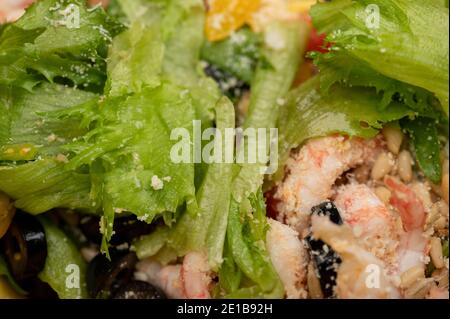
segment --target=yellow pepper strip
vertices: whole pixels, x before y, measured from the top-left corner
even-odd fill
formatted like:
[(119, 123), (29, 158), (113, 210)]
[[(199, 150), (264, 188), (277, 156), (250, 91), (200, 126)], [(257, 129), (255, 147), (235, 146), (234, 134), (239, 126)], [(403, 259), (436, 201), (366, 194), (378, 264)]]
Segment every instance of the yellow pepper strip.
[(308, 12), (311, 6), (318, 2), (315, 0), (209, 0), (209, 10), (207, 14), (205, 27), (206, 35), (209, 41), (218, 41), (226, 38), (246, 24), (250, 25), (254, 32), (260, 32), (270, 21), (275, 20), (297, 19), (299, 14), (304, 14)]
[(316, 4), (317, 0), (291, 0), (289, 1), (288, 2), (288, 8), (290, 12), (301, 13), (305, 13), (309, 12), (310, 8), (315, 4)]
[(225, 39), (249, 21), (252, 15), (260, 8), (261, 0), (209, 0), (209, 10), (206, 19), (206, 35), (209, 41), (217, 41)]

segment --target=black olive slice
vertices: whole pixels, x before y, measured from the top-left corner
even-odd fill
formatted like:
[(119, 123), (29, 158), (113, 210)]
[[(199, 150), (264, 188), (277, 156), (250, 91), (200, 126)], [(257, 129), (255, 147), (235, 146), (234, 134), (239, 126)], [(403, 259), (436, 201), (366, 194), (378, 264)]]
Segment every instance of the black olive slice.
[[(307, 236), (306, 240), (309, 246), (311, 258), (314, 262), (316, 270), (324, 297), (329, 298), (334, 296), (334, 291), (333, 289), (336, 283), (337, 273), (337, 269), (341, 262), (339, 255), (335, 252), (326, 244), (323, 241), (315, 239), (311, 236)], [(327, 201), (317, 206), (316, 206), (311, 209), (312, 214), (316, 214), (320, 216), (328, 216), (332, 222), (339, 225), (343, 223), (342, 219), (338, 210), (332, 201)]]
[(250, 86), (243, 81), (238, 79), (229, 73), (218, 68), (212, 64), (208, 64), (204, 70), (206, 75), (207, 75), (215, 80), (222, 92), (224, 94), (233, 100), (237, 100), (242, 97), (243, 93), (249, 90)]
[(113, 299), (166, 299), (165, 294), (160, 290), (152, 285), (144, 281), (132, 280), (127, 284), (119, 288), (115, 294), (114, 293)]
[(2, 244), (9, 269), (14, 278), (19, 281), (36, 276), (44, 267), (47, 254), (47, 246), (45, 233), (43, 228), (37, 218), (24, 212), (18, 211), (15, 216), (11, 225), (2, 240)]
[(327, 201), (325, 202), (313, 207), (311, 210), (311, 213), (320, 216), (328, 216), (332, 222), (340, 226), (343, 222), (341, 217), (339, 211), (333, 202), (329, 201)]
[(21, 288), (28, 292), (27, 297), (31, 299), (59, 299), (58, 295), (57, 295), (56, 291), (51, 288), (50, 285), (36, 277), (33, 277), (20, 282)]
[(108, 298), (112, 295), (121, 287), (129, 282), (133, 278), (134, 269), (138, 259), (135, 253), (127, 253), (125, 254), (118, 251), (112, 250), (110, 252), (111, 261), (106, 258), (103, 254), (99, 254), (89, 263), (86, 276), (88, 291), (93, 298)]

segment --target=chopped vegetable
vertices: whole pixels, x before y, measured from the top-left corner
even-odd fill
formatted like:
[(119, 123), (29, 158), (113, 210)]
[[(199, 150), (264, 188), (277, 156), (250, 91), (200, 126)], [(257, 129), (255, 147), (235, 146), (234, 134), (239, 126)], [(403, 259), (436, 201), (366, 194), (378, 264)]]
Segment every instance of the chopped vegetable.
[(410, 134), (414, 148), (415, 155), (420, 168), (427, 178), (428, 177), (433, 183), (440, 183), (442, 176), (442, 168), (440, 154), (440, 144), (436, 127), (436, 121), (426, 118), (420, 117), (412, 121), (406, 119), (401, 122), (403, 128)]
[(227, 37), (233, 32), (237, 30), (250, 20), (252, 15), (260, 8), (261, 0), (244, 0), (238, 1), (218, 0), (208, 2), (209, 5), (206, 23), (206, 33), (208, 40), (213, 41), (222, 40)]
[(47, 243), (47, 247), (48, 253), (43, 271), (39, 274), (39, 278), (50, 285), (57, 293), (60, 299), (76, 299), (88, 297), (86, 283), (85, 279), (86, 265), (77, 248), (73, 242), (58, 227), (45, 217), (38, 218), (44, 227)]
[(235, 33), (230, 37), (220, 42), (206, 42), (202, 49), (202, 58), (209, 63), (247, 83), (251, 83), (256, 66), (262, 57), (260, 51), (261, 37), (247, 28), (243, 28)]
[[(448, 10), (434, 0), (364, 1), (339, 0), (315, 5), (311, 10), (314, 25), (320, 33), (324, 32), (328, 34), (326, 40), (332, 43), (329, 53), (315, 55), (317, 64), (326, 76), (321, 76), (323, 88), (328, 88), (337, 81), (350, 86), (369, 86), (383, 92), (382, 107), (388, 106), (392, 99), (400, 100), (416, 111), (426, 116), (431, 116), (435, 113), (444, 112), (448, 115), (449, 92), (448, 63), (448, 26), (449, 21)], [(440, 106), (431, 107), (434, 97), (439, 100)], [(375, 13), (368, 6), (379, 8)]]
[[(0, 84), (17, 86), (30, 90), (37, 84), (46, 80), (51, 81), (59, 81), (99, 92), (102, 88), (106, 77), (106, 65), (105, 61), (107, 46), (116, 34), (121, 31), (121, 26), (106, 15), (102, 9), (88, 10), (81, 0), (43, 0), (35, 3), (28, 8), (24, 16), (17, 22), (4, 28), (0, 37), (0, 71), (1, 75)], [(72, 21), (62, 15), (66, 11), (76, 7), (80, 15), (77, 25), (66, 25)]]

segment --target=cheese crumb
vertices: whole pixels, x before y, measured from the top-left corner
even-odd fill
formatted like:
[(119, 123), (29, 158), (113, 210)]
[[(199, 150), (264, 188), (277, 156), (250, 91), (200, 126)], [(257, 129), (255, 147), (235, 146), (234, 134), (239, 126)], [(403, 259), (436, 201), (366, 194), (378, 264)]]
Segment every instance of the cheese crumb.
[(151, 180), (151, 185), (154, 190), (160, 190), (164, 187), (164, 183), (163, 182), (158, 176), (154, 175)]
[(47, 138), (47, 140), (49, 143), (54, 142), (57, 140), (57, 136), (54, 134), (50, 134)]
[(282, 36), (283, 35), (280, 35), (279, 31), (275, 29), (271, 29), (269, 30), (268, 30), (265, 36), (265, 41), (266, 45), (275, 50), (280, 50), (284, 49), (286, 45), (285, 41)]
[(63, 154), (58, 154), (56, 157), (56, 159), (58, 162), (67, 163), (69, 162), (68, 157)]

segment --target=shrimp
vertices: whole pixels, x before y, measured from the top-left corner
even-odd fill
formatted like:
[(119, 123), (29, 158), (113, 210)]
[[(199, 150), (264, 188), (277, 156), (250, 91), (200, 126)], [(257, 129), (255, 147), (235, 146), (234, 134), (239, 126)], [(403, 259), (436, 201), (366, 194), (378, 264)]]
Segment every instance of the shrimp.
[(297, 232), (288, 226), (272, 219), (268, 219), (270, 227), (266, 237), (266, 244), (273, 265), (280, 278), (283, 283), (286, 293), (287, 298), (292, 299), (304, 299), (307, 297), (306, 286), (306, 270), (308, 259), (306, 250), (299, 238)]
[(336, 205), (340, 210), (346, 223), (350, 225), (357, 236), (362, 242), (363, 247), (385, 262), (386, 267), (393, 273), (400, 274), (415, 266), (425, 267), (428, 240), (423, 231), (426, 216), (424, 204), (409, 187), (391, 177), (385, 177), (385, 184), (393, 191), (390, 201), (391, 205), (399, 211), (402, 222), (403, 228), (397, 226), (395, 218), (387, 208), (366, 185), (350, 185), (341, 187), (335, 200)]
[(34, 2), (34, 0), (2, 0), (0, 3), (0, 23), (11, 22), (13, 22), (19, 19), (25, 12), (25, 8), (27, 8), (30, 4)]
[(393, 265), (397, 258), (397, 252), (399, 240), (398, 229), (395, 218), (383, 203), (368, 186), (361, 184), (350, 184), (339, 188), (335, 199), (335, 203), (339, 210), (343, 219), (352, 229), (358, 240), (365, 249), (369, 251), (388, 265)]
[(440, 288), (436, 286), (435, 286), (431, 288), (427, 296), (425, 297), (428, 299), (449, 299), (449, 293), (448, 289)]
[(188, 299), (210, 299), (210, 294), (209, 289), (211, 282), (210, 268), (209, 267), (207, 256), (204, 254), (196, 252), (191, 252), (185, 256), (183, 262), (181, 272), (181, 276), (184, 286), (185, 293)]
[(333, 195), (333, 185), (338, 177), (348, 170), (359, 165), (370, 163), (384, 147), (384, 141), (379, 137), (368, 140), (357, 138), (350, 139), (340, 136), (331, 136), (310, 140), (287, 164), (288, 175), (275, 192), (274, 199), (278, 201), (277, 210), (279, 212), (278, 219), (285, 222), (298, 230), (301, 235), (308, 225), (309, 214), (312, 207), (319, 204)]
[(137, 278), (148, 282), (158, 287), (164, 291), (169, 298), (178, 299), (206, 299), (210, 298), (210, 294), (211, 276), (207, 259), (205, 255), (197, 252), (190, 252), (184, 258), (182, 264), (162, 266), (161, 264), (151, 258), (139, 262), (136, 267), (138, 271), (134, 274)]
[(429, 248), (429, 240), (423, 231), (426, 219), (426, 210), (425, 205), (416, 194), (414, 191), (404, 184), (392, 177), (386, 175), (385, 183), (391, 190), (393, 194), (390, 201), (391, 205), (399, 211), (404, 229), (400, 236), (400, 243), (398, 255), (398, 261), (399, 271), (403, 272), (414, 266), (420, 266), (424, 268), (427, 261), (427, 251)]
[(340, 298), (371, 298), (376, 299), (395, 298), (399, 298), (400, 294), (394, 277), (389, 276), (384, 270), (384, 262), (379, 259), (359, 245), (349, 225), (345, 224), (339, 226), (331, 222), (327, 217), (314, 215), (311, 219), (313, 236), (322, 240), (332, 247), (334, 251), (338, 253), (341, 258), (342, 262), (338, 269), (335, 289), (336, 295)]
[(173, 265), (163, 266), (158, 262), (150, 258), (139, 262), (136, 267), (137, 271), (135, 274), (136, 279), (146, 281), (164, 291), (168, 298), (175, 299), (185, 299), (186, 295), (181, 278), (181, 265)]

